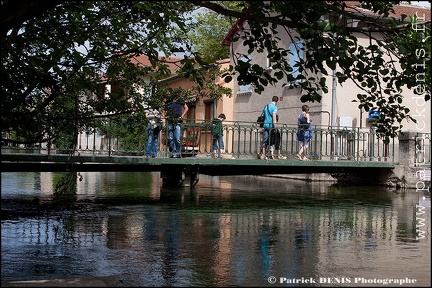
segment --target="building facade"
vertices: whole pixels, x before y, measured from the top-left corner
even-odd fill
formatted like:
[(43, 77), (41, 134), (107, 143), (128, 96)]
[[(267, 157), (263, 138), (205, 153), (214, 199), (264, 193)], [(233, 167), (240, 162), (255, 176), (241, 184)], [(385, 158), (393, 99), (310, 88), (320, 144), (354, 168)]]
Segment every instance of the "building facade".
[[(297, 126), (297, 119), (303, 104), (309, 104), (314, 126), (354, 129), (359, 128), (370, 128), (373, 124), (368, 118), (368, 113), (358, 108), (358, 103), (352, 101), (357, 99), (356, 95), (362, 92), (354, 83), (347, 80), (343, 85), (337, 84), (333, 87), (333, 75), (326, 76), (326, 82), (329, 89), (328, 93), (322, 92), (322, 102), (306, 103), (300, 102), (301, 88), (293, 83), (280, 82), (273, 86), (268, 85), (262, 94), (255, 93), (252, 86), (241, 86), (235, 81), (233, 94), (234, 100), (234, 113), (236, 121), (253, 123), (260, 114), (264, 106), (270, 102), (273, 95), (279, 96), (278, 111), (280, 118), (280, 123)], [(430, 103), (426, 103), (421, 95), (415, 94), (413, 89), (404, 88), (403, 92), (404, 100), (403, 104), (410, 109), (412, 117), (416, 119), (417, 123), (405, 120), (401, 123), (404, 131), (415, 131), (425, 133), (431, 133), (430, 114), (431, 110)], [(230, 50), (232, 55), (242, 54), (247, 56), (253, 64), (257, 64), (271, 72), (271, 67), (266, 54), (254, 52), (248, 54), (248, 47), (243, 46), (241, 41), (231, 42), (233, 36), (248, 28), (247, 20), (239, 19), (223, 40), (222, 44), (232, 46)], [(430, 8), (407, 5), (394, 6), (396, 18), (403, 14), (412, 15), (417, 14), (420, 21), (430, 21)], [(278, 31), (281, 47), (290, 48), (294, 45), (303, 45), (300, 43), (292, 43), (286, 32), (281, 27)], [(359, 44), (365, 45), (369, 43), (369, 38), (360, 33), (353, 33), (359, 40)], [(293, 53), (288, 61), (295, 63), (296, 57), (306, 57), (304, 53)], [(352, 22), (347, 25), (355, 25), (360, 27), (368, 24), (360, 22)], [(411, 75), (419, 78), (419, 85), (423, 81), (431, 81), (420, 76), (422, 75)], [(364, 10), (364, 15), (374, 15), (371, 11)], [(355, 5), (356, 1), (346, 1), (350, 5)], [(379, 39), (380, 35), (373, 35)], [(423, 63), (419, 58), (419, 65)], [(231, 56), (232, 65), (234, 63)]]

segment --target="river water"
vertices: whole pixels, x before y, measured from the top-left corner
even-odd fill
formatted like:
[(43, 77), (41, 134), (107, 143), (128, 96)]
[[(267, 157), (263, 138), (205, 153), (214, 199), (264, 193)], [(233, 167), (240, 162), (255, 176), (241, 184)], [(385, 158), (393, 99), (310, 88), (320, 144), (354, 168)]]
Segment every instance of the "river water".
[(283, 178), (252, 176), (229, 176), (211, 177), (200, 174), (200, 180), (194, 188), (163, 188), (158, 172), (85, 172), (78, 183), (76, 196), (70, 200), (71, 205), (53, 205), (53, 188), (62, 173), (2, 173), (1, 187), (2, 205), (1, 232), (1, 281), (36, 280), (61, 278), (115, 276), (127, 287), (253, 286), (340, 287), (384, 286), (391, 287), (431, 287), (431, 248), (430, 194), (413, 190), (390, 190), (382, 187), (358, 186), (339, 186), (325, 182), (308, 182)]

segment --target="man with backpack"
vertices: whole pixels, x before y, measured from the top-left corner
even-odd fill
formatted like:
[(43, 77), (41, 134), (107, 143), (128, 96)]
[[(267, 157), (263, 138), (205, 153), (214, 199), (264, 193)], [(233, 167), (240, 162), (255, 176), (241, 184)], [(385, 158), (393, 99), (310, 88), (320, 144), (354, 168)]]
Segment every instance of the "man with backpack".
[(269, 137), (271, 130), (275, 128), (275, 123), (277, 123), (277, 103), (280, 97), (276, 96), (272, 96), (272, 100), (269, 104), (264, 107), (263, 112), (265, 118), (263, 126), (263, 131), (262, 140), (260, 146), (260, 151), (259, 158), (263, 160), (267, 160), (268, 159), (267, 152), (268, 152), (267, 148), (269, 145)]

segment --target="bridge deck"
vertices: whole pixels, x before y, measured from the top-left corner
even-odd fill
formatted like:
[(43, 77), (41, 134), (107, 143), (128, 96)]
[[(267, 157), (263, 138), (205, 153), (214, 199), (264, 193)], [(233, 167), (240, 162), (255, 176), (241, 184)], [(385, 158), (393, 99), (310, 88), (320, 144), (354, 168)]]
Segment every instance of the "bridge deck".
[(148, 158), (141, 156), (117, 156), (95, 155), (55, 155), (10, 153), (1, 155), (1, 172), (29, 172), (33, 171), (40, 172), (67, 171), (73, 170), (78, 171), (159, 171), (169, 169), (181, 169), (185, 167), (198, 167), (200, 173), (208, 175), (250, 175), (273, 174), (292, 174), (315, 173), (373, 173), (378, 169), (390, 169), (394, 168), (394, 162), (378, 161), (325, 160), (320, 160), (302, 161), (290, 159), (284, 160), (260, 160), (251, 157), (247, 158), (229, 158), (225, 155), (223, 159), (218, 158), (214, 159), (203, 155), (198, 155), (194, 157), (176, 158)]

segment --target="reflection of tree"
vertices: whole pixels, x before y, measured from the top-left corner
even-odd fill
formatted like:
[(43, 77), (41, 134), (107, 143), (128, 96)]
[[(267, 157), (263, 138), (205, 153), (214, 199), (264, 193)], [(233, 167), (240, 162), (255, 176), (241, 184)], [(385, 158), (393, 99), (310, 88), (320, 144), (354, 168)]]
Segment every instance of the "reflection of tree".
[(73, 164), (68, 164), (72, 169), (68, 172), (64, 173), (55, 185), (53, 196), (53, 203), (56, 205), (71, 205), (76, 200), (77, 184), (77, 180), (82, 180), (82, 177), (79, 172), (74, 171)]
[(53, 225), (52, 230), (54, 234), (54, 242), (62, 244), (63, 243), (70, 243), (74, 241), (74, 233), (77, 228), (80, 224), (77, 223), (75, 218), (70, 216), (61, 215), (57, 220), (58, 220), (58, 222), (54, 222)]

